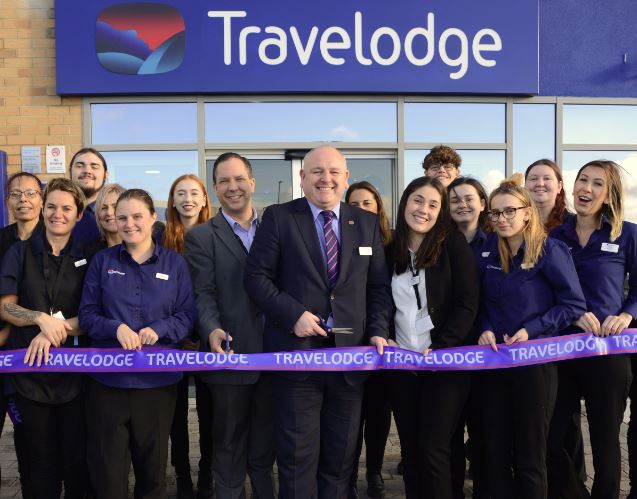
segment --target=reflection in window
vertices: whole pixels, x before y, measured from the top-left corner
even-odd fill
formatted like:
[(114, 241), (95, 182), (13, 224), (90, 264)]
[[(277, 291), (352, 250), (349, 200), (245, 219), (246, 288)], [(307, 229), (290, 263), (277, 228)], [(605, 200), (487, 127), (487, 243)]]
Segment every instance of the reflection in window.
[(160, 219), (164, 219), (164, 213), (171, 183), (178, 177), (184, 174), (198, 174), (198, 161), (197, 151), (129, 151), (125, 152), (103, 152), (108, 164), (109, 182), (118, 183), (127, 188), (141, 188), (149, 192), (155, 203)]
[(575, 178), (578, 170), (585, 164), (590, 161), (601, 159), (616, 161), (624, 169), (622, 179), (624, 190), (624, 216), (626, 220), (637, 223), (637, 151), (564, 151), (563, 156), (563, 173), (565, 188), (570, 210), (573, 206), (572, 194)]
[(539, 159), (549, 159), (554, 160), (555, 156), (555, 106), (551, 104), (513, 104), (513, 170), (524, 173), (529, 165)]
[(505, 104), (475, 103), (405, 103), (405, 142), (446, 143), (505, 143)]
[[(255, 180), (255, 191), (253, 197), (253, 204), (257, 211), (260, 218), (268, 205), (283, 203), (292, 200), (291, 167), (291, 161), (280, 159), (263, 159), (249, 158), (252, 167)], [(207, 161), (207, 180), (211, 190), (210, 195), (216, 207), (220, 206), (214, 192), (212, 172), (215, 159)]]
[(260, 103), (206, 103), (205, 108), (205, 139), (207, 143), (232, 142), (298, 142), (317, 141), (340, 142), (395, 142), (397, 138), (396, 126), (397, 125), (396, 103), (363, 103), (342, 102), (300, 103), (262, 102)]
[(197, 109), (195, 103), (132, 103), (128, 104), (91, 104), (92, 143), (97, 145), (102, 144), (189, 144), (197, 142)]
[(568, 144), (637, 144), (637, 106), (623, 105), (563, 105), (563, 143)]
[[(505, 150), (457, 150), (462, 159), (461, 174), (474, 177), (481, 181), (485, 186), (489, 192), (498, 186), (500, 182), (505, 176)], [(429, 150), (409, 150), (405, 152), (405, 186), (415, 178), (424, 175), (424, 171), (422, 165), (424, 158), (429, 152)]]
[(380, 192), (384, 207), (391, 224), (393, 220), (393, 208), (392, 204), (393, 190), (393, 174), (394, 160), (389, 158), (385, 159), (373, 158), (368, 159), (358, 158), (348, 158), (347, 163), (350, 173), (349, 184), (365, 180), (372, 184)]

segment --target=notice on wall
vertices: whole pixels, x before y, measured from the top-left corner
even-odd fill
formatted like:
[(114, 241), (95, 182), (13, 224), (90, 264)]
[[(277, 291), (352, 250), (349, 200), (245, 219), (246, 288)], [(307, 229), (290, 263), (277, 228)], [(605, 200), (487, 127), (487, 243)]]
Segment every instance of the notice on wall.
[(58, 173), (65, 174), (65, 146), (61, 145), (52, 145), (50, 146), (46, 146), (46, 172), (49, 174)]
[(21, 151), (21, 163), (22, 171), (35, 174), (39, 174), (42, 173), (41, 160), (41, 150), (40, 146), (22, 146)]

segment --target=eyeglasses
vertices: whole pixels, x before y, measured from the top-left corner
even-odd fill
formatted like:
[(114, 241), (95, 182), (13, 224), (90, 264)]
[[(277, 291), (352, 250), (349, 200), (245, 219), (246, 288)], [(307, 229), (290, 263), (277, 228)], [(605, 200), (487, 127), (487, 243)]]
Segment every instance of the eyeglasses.
[(522, 207), (508, 207), (501, 211), (493, 210), (488, 211), (488, 217), (491, 222), (497, 222), (502, 214), (505, 219), (509, 220), (514, 218), (517, 212), (517, 210), (527, 208), (528, 207)]
[(443, 170), (448, 171), (450, 171), (456, 168), (456, 166), (452, 164), (445, 164), (441, 165), (433, 165), (428, 168), (428, 170), (432, 172), (437, 173)]
[(28, 189), (23, 191), (18, 190), (10, 191), (8, 195), (8, 197), (14, 200), (20, 200), (24, 194), (27, 199), (31, 199), (40, 194), (40, 190)]

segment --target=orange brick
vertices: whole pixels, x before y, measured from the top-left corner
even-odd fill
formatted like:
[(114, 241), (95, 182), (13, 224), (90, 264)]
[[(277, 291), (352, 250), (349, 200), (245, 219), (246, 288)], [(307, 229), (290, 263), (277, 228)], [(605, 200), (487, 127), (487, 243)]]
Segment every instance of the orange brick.
[(48, 114), (51, 115), (68, 115), (70, 111), (70, 110), (69, 106), (65, 105), (59, 105), (61, 106), (50, 107), (48, 110)]
[(5, 59), (5, 67), (23, 68), (27, 68), (32, 67), (33, 63), (33, 59), (23, 59), (11, 58), (9, 59)]
[(15, 136), (7, 136), (7, 145), (30, 145), (35, 143), (35, 136), (29, 136), (20, 134)]
[[(13, 58), (17, 57), (17, 51), (14, 49), (5, 48), (0, 50), (0, 59), (3, 58)], [(13, 40), (5, 40), (5, 44), (11, 41)]]
[(66, 124), (77, 125), (81, 126), (82, 124), (82, 119), (81, 114), (76, 114), (78, 115), (73, 115), (61, 116), (62, 120), (62, 123)]
[(26, 58), (45, 57), (47, 51), (52, 49), (39, 49), (26, 48), (22, 49), (17, 49), (17, 56), (21, 58)]
[(6, 39), (5, 42), (5, 48), (8, 49), (17, 49), (30, 48), (31, 46), (31, 40), (29, 39)]
[(20, 95), (23, 96), (46, 96), (47, 94), (47, 89), (44, 87), (28, 87), (24, 88), (20, 88)]
[(7, 126), (1, 127), (0, 125), (0, 136), (5, 135), (3, 136), (7, 136), (11, 135), (16, 136), (20, 134), (21, 132), (20, 127), (16, 126)]
[(49, 126), (49, 133), (52, 135), (69, 135), (71, 132), (71, 127), (67, 125), (53, 125)]
[(1, 24), (0, 25), (0, 36), (3, 40), (12, 39), (18, 38), (18, 30), (14, 28), (3, 28)]
[(2, 93), (4, 97), (14, 97), (19, 95), (19, 87), (12, 87), (7, 85), (5, 80), (4, 88), (2, 89)]
[(46, 124), (39, 124), (35, 125), (24, 126), (20, 127), (20, 134), (28, 136), (41, 135), (49, 133), (49, 126)]
[(50, 135), (46, 134), (48, 135), (35, 136), (35, 144), (43, 145), (56, 144), (60, 144), (64, 142), (64, 137), (60, 135)]
[(47, 116), (47, 106), (24, 106), (19, 109), (20, 115), (27, 116)]
[(0, 136), (0, 146), (2, 146), (6, 145), (7, 140), (5, 136)]
[(26, 28), (30, 27), (30, 19), (5, 19), (0, 22), (0, 27), (5, 28), (15, 28), (19, 29)]
[(32, 47), (35, 48), (51, 48), (55, 47), (55, 41), (54, 39), (44, 38), (40, 39), (38, 38), (36, 39), (32, 39)]
[(34, 29), (42, 29), (47, 30), (45, 29), (50, 28), (54, 27), (54, 21), (55, 20), (46, 18), (44, 19), (31, 19), (31, 27)]

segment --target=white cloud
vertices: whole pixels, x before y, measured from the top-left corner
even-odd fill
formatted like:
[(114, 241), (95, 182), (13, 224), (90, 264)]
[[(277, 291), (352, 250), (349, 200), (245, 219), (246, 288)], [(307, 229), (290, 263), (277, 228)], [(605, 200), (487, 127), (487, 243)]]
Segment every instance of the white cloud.
[(349, 128), (345, 125), (340, 125), (330, 130), (329, 134), (340, 140), (353, 140), (359, 137), (359, 133), (358, 132)]

